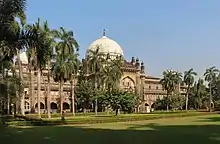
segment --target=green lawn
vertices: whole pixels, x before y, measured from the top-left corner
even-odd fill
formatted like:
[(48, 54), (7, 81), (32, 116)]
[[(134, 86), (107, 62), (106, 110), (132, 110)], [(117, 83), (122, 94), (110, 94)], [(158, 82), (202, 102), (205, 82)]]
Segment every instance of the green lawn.
[(136, 144), (195, 144), (220, 144), (220, 114), (212, 114), (214, 115), (199, 116), (180, 118), (171, 118), (156, 120), (139, 121), (131, 122), (112, 123), (104, 124), (94, 124), (67, 126), (51, 126), (39, 127), (13, 128), (1, 129), (0, 142), (7, 140), (6, 144), (11, 144), (15, 143), (20, 144), (65, 144), (69, 143), (74, 144)]

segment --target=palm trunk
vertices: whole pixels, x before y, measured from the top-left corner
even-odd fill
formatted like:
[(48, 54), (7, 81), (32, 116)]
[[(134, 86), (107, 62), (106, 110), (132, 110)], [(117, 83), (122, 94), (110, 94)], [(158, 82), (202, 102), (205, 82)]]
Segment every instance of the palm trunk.
[(37, 79), (37, 96), (38, 110), (38, 117), (41, 118), (41, 114), (40, 109), (41, 111), (40, 106), (40, 99), (41, 85), (41, 80), (40, 82), (41, 78), (41, 71), (39, 65), (38, 66)]
[(30, 66), (28, 67), (30, 67), (29, 71), (30, 83), (30, 95), (29, 93), (30, 98), (31, 102), (30, 100), (31, 109), (31, 113), (34, 112), (34, 106), (35, 108), (34, 104), (35, 106), (34, 102), (35, 100), (34, 91), (33, 76), (34, 75), (32, 69), (32, 63), (31, 65), (32, 61), (31, 59), (29, 64)]
[(187, 91), (186, 98), (185, 110), (188, 111), (188, 93)]
[[(95, 96), (95, 115), (98, 115), (98, 107), (97, 94)], [(97, 81), (96, 78), (97, 80), (96, 76), (96, 74), (94, 79), (95, 83), (95, 89), (97, 92)]]
[[(17, 102), (14, 102), (13, 105), (14, 117), (16, 116), (17, 112)], [(15, 94), (16, 100), (18, 97), (18, 91), (16, 89)], [(16, 74), (16, 73), (14, 70), (12, 74), (13, 76), (14, 78)], [(12, 102), (11, 101), (11, 103), (12, 103)]]
[[(10, 115), (10, 101), (9, 88), (9, 82), (7, 80), (7, 111), (8, 109), (7, 114)], [(8, 75), (8, 72), (7, 73)]]
[(60, 113), (62, 116), (63, 112), (63, 78), (61, 78), (60, 83)]
[(45, 111), (47, 108), (48, 107), (47, 102), (47, 86), (45, 81), (45, 77), (43, 76), (43, 72), (42, 75), (41, 75), (43, 80), (44, 86), (44, 99), (45, 97), (44, 101), (45, 105), (44, 110), (45, 108), (44, 112), (45, 114)]
[(211, 82), (210, 83), (210, 91), (209, 104), (209, 112), (213, 111), (212, 110), (212, 95)]
[(47, 74), (48, 78), (47, 91), (47, 110), (49, 120), (51, 117), (51, 111), (50, 113), (51, 109), (50, 98), (50, 86), (51, 88), (50, 83), (50, 61), (48, 61), (48, 76)]
[(167, 102), (166, 107), (168, 113), (169, 110), (169, 100), (168, 102), (169, 98), (169, 93), (167, 93)]
[(188, 108), (188, 104), (189, 94), (190, 87), (189, 84), (187, 89), (186, 96), (186, 102), (185, 109), (187, 112)]
[(23, 81), (23, 75), (22, 66), (20, 58), (20, 53), (18, 49), (17, 51), (17, 56), (19, 68), (19, 81), (20, 79), (19, 91), (20, 105), (20, 111), (22, 115), (25, 115), (24, 108), (24, 96), (22, 90), (21, 92)]
[[(9, 83), (7, 79), (7, 114), (10, 115), (10, 101), (9, 88)], [(7, 74), (8, 77), (8, 70), (6, 74)]]
[(71, 89), (72, 97), (72, 112), (74, 117), (75, 115), (75, 76), (71, 82), (71, 88), (72, 90)]
[(186, 111), (188, 111), (188, 107), (189, 97), (189, 86), (186, 93)]

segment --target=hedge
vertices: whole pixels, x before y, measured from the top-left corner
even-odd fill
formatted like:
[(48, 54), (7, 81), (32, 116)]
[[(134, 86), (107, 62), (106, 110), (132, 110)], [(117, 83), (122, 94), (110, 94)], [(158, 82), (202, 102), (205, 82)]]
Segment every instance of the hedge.
[[(170, 113), (168, 114), (179, 113), (184, 113), (184, 111), (172, 111), (168, 112), (164, 111), (156, 111), (148, 114), (165, 114)], [(79, 116), (95, 116), (95, 113), (93, 112), (89, 112), (87, 113), (77, 113), (74, 115)], [(60, 114), (58, 113), (53, 113), (55, 114), (51, 114), (51, 118), (59, 118), (60, 116)], [(38, 117), (38, 114), (26, 114), (26, 116), (34, 117)], [(71, 113), (67, 113), (66, 112), (65, 117), (73, 117), (73, 114)], [(48, 114), (41, 114), (41, 118), (48, 118)], [(99, 116), (103, 115), (107, 115), (107, 113), (105, 112), (99, 112), (98, 114)], [(111, 114), (115, 115), (115, 112), (110, 112), (112, 113), (108, 113)], [(190, 112), (198, 112), (194, 110), (192, 111), (187, 111)], [(142, 113), (145, 114), (147, 113)], [(129, 115), (131, 115), (130, 113)], [(136, 113), (135, 115), (137, 115)]]
[(68, 118), (65, 120), (47, 120), (32, 118), (34, 117), (16, 116), (19, 117), (21, 119), (23, 119), (23, 121), (15, 121), (7, 122), (7, 125), (20, 126), (36, 126), (55, 125), (66, 125), (83, 124), (87, 124), (104, 123), (123, 122), (135, 121), (150, 120), (168, 118), (187, 117), (193, 116), (206, 115), (214, 114), (215, 113), (199, 112), (192, 112), (188, 113), (183, 113), (165, 114), (144, 114), (140, 115), (136, 114), (137, 115), (117, 116), (96, 116), (78, 117)]

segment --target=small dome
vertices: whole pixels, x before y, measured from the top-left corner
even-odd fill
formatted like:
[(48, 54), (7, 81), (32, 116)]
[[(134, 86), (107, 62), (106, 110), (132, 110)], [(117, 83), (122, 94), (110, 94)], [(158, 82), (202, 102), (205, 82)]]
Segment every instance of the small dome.
[(113, 40), (109, 38), (104, 35), (104, 36), (96, 40), (89, 46), (87, 50), (87, 54), (88, 54), (90, 50), (95, 51), (99, 46), (99, 52), (105, 54), (110, 54), (112, 56), (121, 56), (125, 55), (123, 53), (123, 51), (119, 44)]
[(26, 52), (22, 52), (21, 54), (20, 52), (20, 59), (22, 64), (28, 64), (28, 58)]

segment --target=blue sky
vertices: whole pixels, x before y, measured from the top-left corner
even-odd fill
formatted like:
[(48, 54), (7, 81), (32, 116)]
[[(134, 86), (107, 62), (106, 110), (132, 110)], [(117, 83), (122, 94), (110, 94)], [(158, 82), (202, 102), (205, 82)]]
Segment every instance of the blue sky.
[(62, 26), (69, 30), (73, 30), (80, 45), (80, 54), (83, 57), (89, 44), (102, 35), (102, 29), (104, 28), (108, 29), (107, 36), (118, 42), (124, 50), (125, 57), (128, 61), (133, 56), (137, 57), (145, 62), (146, 72), (148, 75), (161, 76), (163, 71), (171, 68), (182, 72), (192, 67), (202, 76), (202, 75), (206, 68), (213, 66), (220, 68), (220, 0), (61, 0), (28, 0), (27, 14), (28, 18), (28, 23), (34, 23), (39, 16), (43, 20), (47, 20), (52, 28), (58, 28)]

